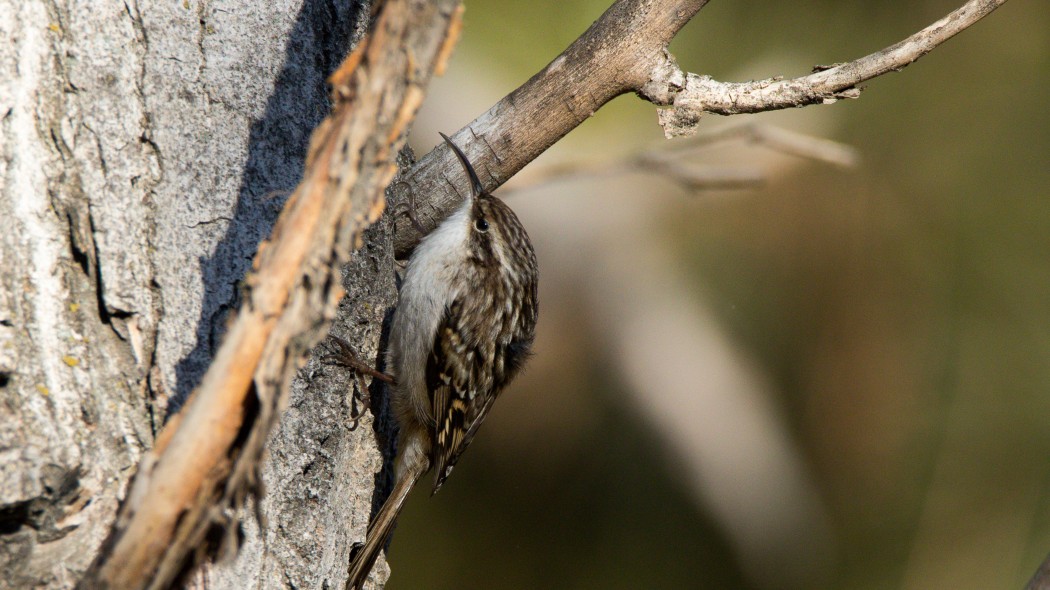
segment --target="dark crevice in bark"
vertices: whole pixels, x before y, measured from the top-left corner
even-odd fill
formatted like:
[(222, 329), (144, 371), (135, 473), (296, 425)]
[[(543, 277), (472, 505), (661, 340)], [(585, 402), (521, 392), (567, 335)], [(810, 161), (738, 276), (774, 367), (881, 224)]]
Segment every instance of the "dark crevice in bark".
[(0, 507), (0, 536), (14, 535), (27, 529), (32, 529), (35, 543), (49, 543), (63, 538), (75, 529), (76, 525), (62, 527), (57, 524), (65, 514), (67, 507), (79, 497), (80, 487), (78, 470), (69, 470), (53, 464), (45, 468), (41, 478), (44, 493), (32, 499), (13, 503)]

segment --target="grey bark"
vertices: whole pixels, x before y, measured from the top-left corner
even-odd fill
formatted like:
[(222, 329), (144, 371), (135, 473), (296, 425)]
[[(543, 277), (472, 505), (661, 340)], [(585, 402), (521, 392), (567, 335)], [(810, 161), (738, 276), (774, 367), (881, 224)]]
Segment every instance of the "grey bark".
[[(99, 552), (138, 460), (167, 416), (197, 384), (218, 343), (226, 313), (237, 306), (239, 285), (260, 239), (268, 235), (282, 203), (301, 175), (309, 134), (329, 108), (325, 78), (366, 30), (369, 12), (366, 0), (291, 0), (266, 4), (239, 0), (157, 2), (0, 0), (0, 187), (0, 509), (0, 587), (71, 587)], [(386, 429), (365, 420), (354, 430), (354, 384), (344, 371), (312, 361), (301, 372), (263, 468), (265, 529), (246, 514), (244, 548), (232, 559), (194, 576), (198, 587), (315, 587), (344, 576), (352, 538), (363, 537), (381, 459), (374, 442)], [(356, 344), (362, 357), (374, 359), (385, 316), (396, 299), (389, 227), (383, 221), (371, 230), (366, 247), (355, 256), (337, 331)]]

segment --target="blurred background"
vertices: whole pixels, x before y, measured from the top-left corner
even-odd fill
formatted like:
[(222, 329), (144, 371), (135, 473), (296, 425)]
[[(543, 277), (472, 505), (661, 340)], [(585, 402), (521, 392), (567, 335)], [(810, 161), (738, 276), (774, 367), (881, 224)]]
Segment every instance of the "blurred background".
[[(422, 487), (409, 502), (391, 546), (391, 590), (521, 588), (840, 588), (845, 589), (1020, 588), (1050, 550), (1050, 75), (1050, 9), (1038, 0), (1014, 0), (907, 69), (869, 82), (860, 100), (769, 114), (705, 119), (701, 135), (744, 124), (773, 126), (850, 145), (861, 158), (852, 169), (804, 158), (741, 139), (715, 142), (688, 156), (689, 165), (762, 177), (762, 186), (741, 190), (687, 191), (661, 173), (615, 165), (621, 158), (665, 148), (654, 107), (630, 95), (613, 101), (500, 190), (534, 238), (541, 269), (541, 315), (534, 359), (505, 394), (447, 485), (432, 499)], [(682, 68), (728, 81), (806, 74), (813, 65), (847, 61), (892, 44), (960, 6), (961, 0), (875, 2), (856, 0), (780, 3), (722, 0), (706, 7), (671, 45)], [(436, 131), (455, 132), (549, 62), (607, 8), (610, 0), (468, 0), (464, 33), (448, 71), (434, 86), (411, 138), (419, 155), (440, 142)], [(605, 166), (596, 173), (536, 183), (543, 170), (569, 164)]]

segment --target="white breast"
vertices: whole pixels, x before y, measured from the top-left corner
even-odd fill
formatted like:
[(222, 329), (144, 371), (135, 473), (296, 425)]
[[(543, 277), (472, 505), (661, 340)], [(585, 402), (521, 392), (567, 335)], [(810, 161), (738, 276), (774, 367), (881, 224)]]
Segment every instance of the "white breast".
[(389, 340), (388, 369), (397, 380), (397, 385), (394, 389), (394, 403), (401, 405), (407, 402), (414, 410), (419, 420), (428, 424), (433, 422), (425, 381), (426, 364), (438, 325), (447, 305), (459, 294), (452, 291), (454, 269), (463, 264), (466, 251), (464, 246), (470, 230), (470, 201), (468, 200), (435, 230), (423, 239), (410, 258), (401, 287), (398, 306), (394, 314)]

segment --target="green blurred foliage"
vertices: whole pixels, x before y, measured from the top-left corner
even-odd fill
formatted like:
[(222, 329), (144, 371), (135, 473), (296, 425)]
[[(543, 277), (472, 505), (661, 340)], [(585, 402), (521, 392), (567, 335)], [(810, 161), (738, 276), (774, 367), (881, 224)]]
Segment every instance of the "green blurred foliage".
[[(830, 138), (853, 145), (863, 153), (863, 166), (846, 172), (810, 163), (771, 181), (766, 189), (709, 199), (682, 197), (682, 208), (668, 213), (665, 238), (729, 333), (746, 346), (770, 376), (832, 517), (839, 553), (831, 588), (1018, 588), (1030, 577), (1050, 548), (1050, 143), (1050, 8), (1038, 0), (1015, 0), (907, 69), (872, 81), (860, 100), (777, 115), (776, 122), (789, 127), (796, 118), (836, 120)], [(749, 588), (746, 572), (680, 478), (657, 435), (641, 422), (610, 368), (587, 352), (587, 330), (561, 335), (565, 372), (529, 379), (549, 396), (571, 396), (577, 412), (594, 413), (573, 433), (531, 441), (525, 452), (498, 442), (515, 417), (499, 407), (448, 485), (433, 500), (418, 492), (404, 513), (390, 553), (394, 571), (389, 588)], [(733, 80), (805, 74), (811, 65), (847, 61), (896, 42), (957, 7), (962, 1), (761, 3), (724, 0), (706, 7), (671, 45), (681, 65), (691, 71)], [(488, 84), (505, 94), (549, 62), (607, 8), (607, 1), (507, 0), (467, 4), (465, 36), (457, 52), (499, 65)], [(626, 153), (660, 137), (651, 106), (629, 96), (616, 100), (564, 140), (558, 153), (597, 158)], [(507, 395), (527, 399), (534, 393), (518, 387)], [(518, 426), (518, 436), (540, 433)]]

